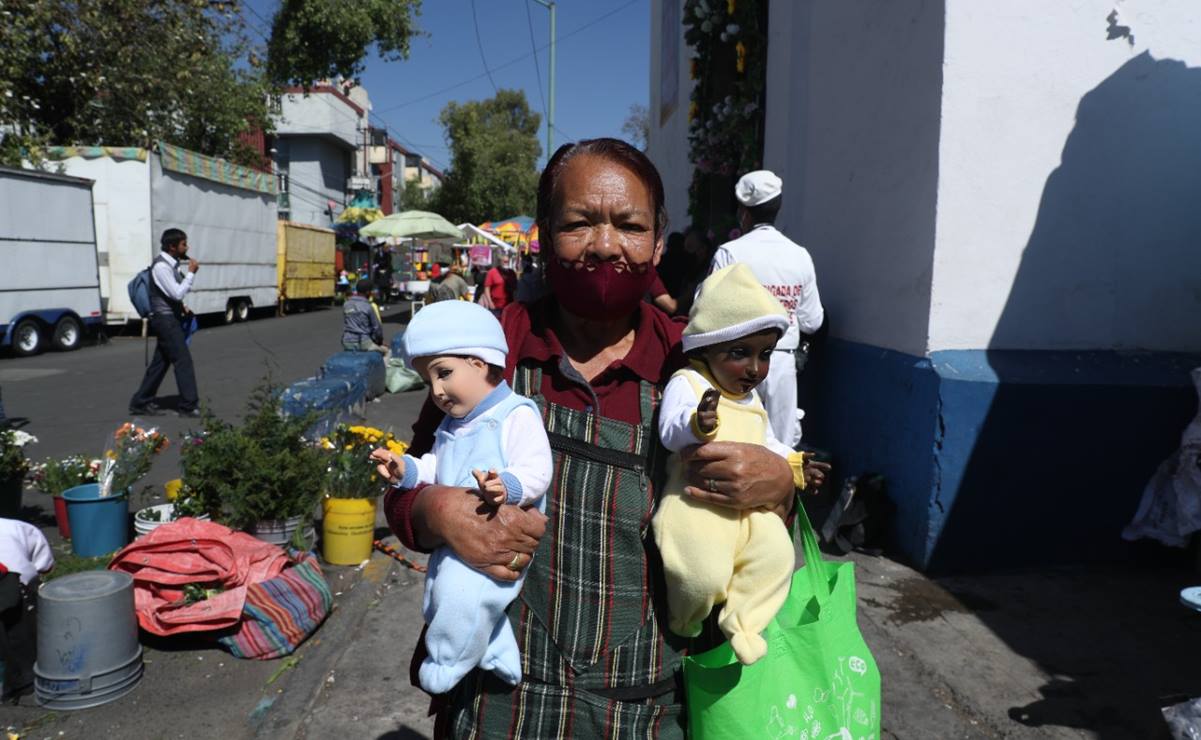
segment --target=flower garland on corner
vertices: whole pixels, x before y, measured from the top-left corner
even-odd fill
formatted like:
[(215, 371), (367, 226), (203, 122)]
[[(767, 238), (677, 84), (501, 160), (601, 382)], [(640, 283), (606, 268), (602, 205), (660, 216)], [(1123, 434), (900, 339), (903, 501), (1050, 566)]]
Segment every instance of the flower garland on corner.
[(708, 214), (707, 184), (714, 176), (729, 177), (762, 167), (764, 100), (766, 83), (767, 39), (761, 0), (686, 0), (684, 6), (685, 40), (696, 53), (690, 61), (690, 77), (695, 81), (689, 108), (689, 132), (690, 158), (695, 166), (689, 192), (689, 214), (695, 224), (732, 220), (733, 214)]

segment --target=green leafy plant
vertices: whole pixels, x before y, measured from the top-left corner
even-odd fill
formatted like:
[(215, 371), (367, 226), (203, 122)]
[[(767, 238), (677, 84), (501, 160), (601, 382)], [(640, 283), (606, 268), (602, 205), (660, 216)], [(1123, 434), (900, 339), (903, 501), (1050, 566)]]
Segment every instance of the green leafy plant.
[(206, 412), (202, 420), (202, 432), (186, 437), (181, 455), (183, 464), (181, 499), (196, 496), (207, 506), (220, 509), (220, 518), (231, 527), (244, 528), (261, 521), (311, 515), (321, 495), (325, 477), (326, 461), (322, 451), (303, 437), (312, 422), (311, 415), (286, 417), (282, 414), (278, 388), (266, 380), (254, 390), (242, 426), (231, 425)]
[(97, 481), (104, 461), (97, 459), (90, 459), (83, 455), (73, 455), (60, 459), (49, 458), (30, 467), (28, 481), (33, 488), (49, 495), (56, 496), (70, 488), (84, 484)]
[(30, 434), (16, 430), (6, 429), (0, 431), (0, 482), (24, 477), (30, 469), (30, 465), (24, 449), (28, 444), (37, 443), (37, 438)]

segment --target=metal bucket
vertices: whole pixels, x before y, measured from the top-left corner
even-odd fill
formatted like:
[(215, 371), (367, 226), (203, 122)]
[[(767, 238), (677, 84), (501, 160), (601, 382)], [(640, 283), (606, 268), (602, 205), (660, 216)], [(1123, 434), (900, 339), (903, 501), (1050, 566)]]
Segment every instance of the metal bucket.
[(128, 573), (109, 571), (88, 571), (65, 576), (42, 585), (38, 592), (38, 633), (37, 660), (34, 667), (36, 700), (43, 707), (68, 710), (98, 706), (123, 696), (135, 688), (143, 674), (142, 649), (138, 642), (137, 622), (134, 610), (133, 579)]
[[(295, 516), (282, 520), (262, 520), (247, 528), (248, 533), (260, 540), (283, 547), (287, 547), (302, 522), (302, 517)], [(306, 543), (314, 543), (316, 538), (315, 527), (309, 525), (305, 530), (303, 534)]]

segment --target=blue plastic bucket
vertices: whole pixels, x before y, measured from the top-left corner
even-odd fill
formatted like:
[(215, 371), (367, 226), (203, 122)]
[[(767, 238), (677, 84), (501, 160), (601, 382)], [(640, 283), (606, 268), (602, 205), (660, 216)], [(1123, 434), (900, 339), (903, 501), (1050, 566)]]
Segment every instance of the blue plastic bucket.
[(61, 494), (67, 504), (68, 516), (72, 534), (72, 546), (75, 554), (84, 557), (92, 557), (111, 554), (128, 543), (128, 499), (125, 492), (114, 493), (104, 498), (99, 497), (99, 483), (88, 483), (68, 489)]

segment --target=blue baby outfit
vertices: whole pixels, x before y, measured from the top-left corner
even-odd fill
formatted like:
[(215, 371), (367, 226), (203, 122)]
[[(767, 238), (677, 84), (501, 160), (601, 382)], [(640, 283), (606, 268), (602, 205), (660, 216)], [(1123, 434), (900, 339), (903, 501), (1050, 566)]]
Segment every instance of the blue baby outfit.
[[(515, 582), (497, 581), (473, 569), (458, 558), (448, 546), (435, 550), (428, 563), (423, 605), (423, 612), (428, 628), (425, 640), (429, 655), (418, 670), (422, 688), (434, 694), (446, 693), (477, 666), (494, 672), (509, 683), (516, 684), (521, 680), (520, 653), (505, 610), (521, 591), (524, 575)], [(507, 384), (501, 383), (467, 416), (461, 419), (446, 417), (437, 428), (433, 453), (437, 459), (436, 482), (441, 485), (477, 488), (471, 469), (502, 471), (506, 466), (501, 430), (505, 418), (517, 408), (526, 406), (538, 412), (532, 401), (511, 391)], [(414, 459), (406, 458), (406, 481), (401, 481), (402, 486), (415, 484), (408, 474), (416, 468)], [(521, 492), (512, 490), (513, 481), (505, 479), (510, 500)], [(545, 496), (538, 499), (539, 510), (545, 510)]]

